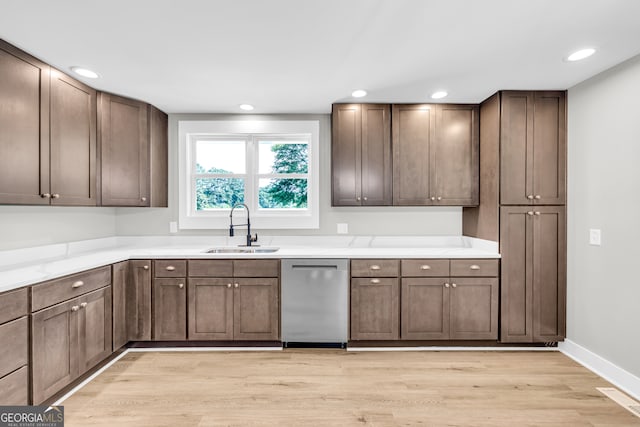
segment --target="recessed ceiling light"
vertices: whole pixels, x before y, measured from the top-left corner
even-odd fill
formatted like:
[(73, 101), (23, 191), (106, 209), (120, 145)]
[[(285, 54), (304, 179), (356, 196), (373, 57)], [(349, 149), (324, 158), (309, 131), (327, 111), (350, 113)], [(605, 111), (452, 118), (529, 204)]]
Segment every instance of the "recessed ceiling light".
[(352, 93), (352, 97), (358, 98), (363, 97), (364, 97), (367, 95), (367, 91), (361, 89), (359, 90), (354, 90)]
[(445, 91), (436, 91), (438, 92), (434, 92), (431, 96), (432, 99), (440, 99), (445, 97), (449, 94)]
[(89, 69), (83, 67), (75, 66), (74, 66), (70, 68), (76, 74), (86, 78), (95, 79), (99, 77), (99, 74)]
[(577, 51), (573, 53), (567, 57), (567, 61), (578, 61), (586, 58), (594, 54), (595, 53), (595, 49), (591, 48), (585, 48), (587, 49), (582, 49)]
[(242, 104), (238, 107), (241, 109), (245, 111), (250, 111), (254, 109), (254, 106), (249, 104)]

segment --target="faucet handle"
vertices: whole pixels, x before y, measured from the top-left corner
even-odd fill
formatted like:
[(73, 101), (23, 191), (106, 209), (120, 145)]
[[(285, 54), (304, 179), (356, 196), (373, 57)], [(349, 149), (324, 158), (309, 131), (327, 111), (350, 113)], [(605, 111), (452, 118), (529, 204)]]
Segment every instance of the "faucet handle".
[(253, 236), (250, 236), (250, 241), (253, 242), (257, 242), (258, 240), (258, 236), (256, 232)]

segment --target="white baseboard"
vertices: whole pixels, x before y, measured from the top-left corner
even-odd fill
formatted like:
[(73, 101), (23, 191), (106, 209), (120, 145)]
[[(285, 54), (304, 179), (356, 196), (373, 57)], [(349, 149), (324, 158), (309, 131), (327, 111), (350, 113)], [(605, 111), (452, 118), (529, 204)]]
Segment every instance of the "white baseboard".
[(559, 350), (566, 355), (611, 383), (636, 399), (640, 399), (640, 378), (614, 364), (593, 352), (568, 339), (558, 344)]

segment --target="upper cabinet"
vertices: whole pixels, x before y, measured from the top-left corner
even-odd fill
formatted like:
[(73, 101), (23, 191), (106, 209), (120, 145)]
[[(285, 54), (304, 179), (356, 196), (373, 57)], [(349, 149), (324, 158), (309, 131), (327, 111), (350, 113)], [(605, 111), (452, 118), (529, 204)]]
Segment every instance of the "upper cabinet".
[(0, 204), (90, 206), (167, 206), (167, 115), (156, 108), (145, 103), (102, 93), (98, 95), (94, 89), (66, 75), (0, 39), (0, 158)]
[(1, 40), (0, 41), (0, 115), (0, 204), (49, 204), (50, 199), (45, 196), (49, 191), (49, 81), (50, 67)]
[(332, 118), (332, 206), (357, 206), (361, 205), (378, 206), (391, 205), (392, 201), (391, 186), (390, 104), (334, 104)]
[(500, 203), (504, 205), (563, 205), (566, 201), (566, 91), (506, 91), (501, 93), (500, 160), (501, 169), (500, 176)]
[(393, 205), (404, 205), (474, 206), (479, 203), (478, 184), (479, 165), (478, 160), (479, 140), (478, 105), (452, 105), (446, 104), (424, 105), (394, 105), (392, 112), (393, 178)]
[(101, 160), (101, 205), (106, 206), (167, 206), (167, 134), (166, 130), (167, 120), (166, 114), (143, 102), (106, 93), (100, 93), (98, 118)]

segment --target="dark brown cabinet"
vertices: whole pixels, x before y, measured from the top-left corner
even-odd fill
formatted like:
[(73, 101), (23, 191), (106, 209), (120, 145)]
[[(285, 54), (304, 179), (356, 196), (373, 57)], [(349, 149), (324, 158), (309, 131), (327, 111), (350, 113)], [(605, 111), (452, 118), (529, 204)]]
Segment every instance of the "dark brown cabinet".
[(28, 306), (28, 294), (26, 288), (20, 289), (0, 294), (0, 340), (3, 344), (0, 348), (0, 405), (25, 405), (29, 403), (28, 367), (29, 353)]
[(500, 246), (502, 255), (501, 292), (501, 342), (554, 342), (563, 340), (565, 336), (566, 290), (566, 236), (565, 210), (563, 206), (515, 206), (501, 208)]
[(392, 205), (392, 185), (390, 117), (391, 110), (389, 104), (334, 104), (332, 118), (332, 206), (355, 206), (364, 205), (375, 206)]
[(479, 204), (479, 165), (478, 161), (479, 139), (478, 105), (450, 105), (446, 104), (424, 105), (392, 105), (393, 186), (393, 205), (415, 205), (472, 206)]
[(445, 279), (437, 278), (402, 278), (402, 338), (409, 340), (437, 340), (449, 338), (450, 295), (447, 285), (445, 289)]
[(114, 351), (124, 346), (129, 341), (127, 327), (127, 294), (129, 266), (129, 261), (125, 261), (112, 265), (112, 312), (113, 326), (112, 330), (113, 336), (112, 342)]
[(33, 313), (31, 321), (31, 339), (33, 363), (32, 380), (33, 404), (39, 404), (50, 397), (111, 354), (112, 346), (111, 287), (104, 287), (73, 299)]
[(153, 336), (155, 340), (186, 340), (187, 336), (187, 292), (185, 284), (185, 278), (155, 278), (153, 282), (153, 310), (154, 314), (153, 331)]
[(249, 340), (274, 341), (279, 339), (279, 260), (189, 260), (188, 301), (188, 336), (189, 340)]
[(152, 299), (151, 260), (132, 260), (128, 262), (128, 280), (126, 292), (127, 296), (126, 307), (126, 317), (128, 341), (148, 341), (152, 339), (151, 331), (152, 329)]
[(561, 205), (566, 203), (566, 92), (560, 91), (507, 91), (501, 93), (500, 158), (500, 204), (505, 205)]
[(351, 307), (350, 340), (395, 340), (399, 339), (400, 323), (400, 308), (399, 260), (351, 260)]
[(60, 72), (52, 69), (51, 73), (50, 134), (50, 189), (47, 193), (51, 200), (51, 205), (96, 205), (96, 163), (97, 159), (96, 130), (96, 120), (97, 96), (95, 90)]

